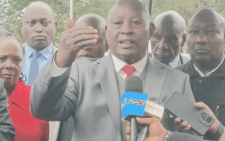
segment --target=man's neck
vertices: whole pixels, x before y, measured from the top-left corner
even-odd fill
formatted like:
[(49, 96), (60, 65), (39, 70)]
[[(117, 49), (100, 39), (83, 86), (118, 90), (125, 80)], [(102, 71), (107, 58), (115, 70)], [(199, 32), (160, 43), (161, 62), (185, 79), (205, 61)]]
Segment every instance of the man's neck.
[(224, 55), (220, 60), (215, 63), (215, 61), (211, 62), (194, 62), (193, 60), (194, 65), (205, 75), (206, 75), (211, 72), (219, 66), (224, 60)]

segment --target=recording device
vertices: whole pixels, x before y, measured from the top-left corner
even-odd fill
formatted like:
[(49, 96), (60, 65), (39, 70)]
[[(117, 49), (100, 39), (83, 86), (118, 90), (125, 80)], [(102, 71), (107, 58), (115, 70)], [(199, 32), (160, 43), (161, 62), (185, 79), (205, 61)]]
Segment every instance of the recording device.
[[(164, 107), (160, 105), (157, 104), (158, 102), (157, 98), (153, 98), (149, 99), (152, 101), (147, 100), (148, 98), (148, 94), (142, 93), (143, 91), (143, 87), (142, 80), (137, 76), (131, 76), (126, 80), (125, 91), (125, 92), (121, 99), (120, 98), (121, 107), (124, 119), (129, 120), (130, 118), (131, 124), (131, 141), (137, 141), (137, 123), (135, 117), (150, 117), (152, 116), (157, 118), (160, 119), (162, 118), (164, 110)], [(138, 135), (138, 141), (144, 139), (143, 136), (145, 137), (146, 133), (148, 129), (148, 126), (142, 128), (141, 131)]]
[(167, 109), (174, 117), (178, 117), (183, 121), (187, 121), (191, 126), (191, 131), (195, 134), (200, 136), (205, 134), (213, 123), (214, 123), (215, 119), (206, 112), (205, 110), (201, 109), (195, 107), (193, 102), (179, 92), (175, 91), (165, 103), (164, 106), (166, 111)]

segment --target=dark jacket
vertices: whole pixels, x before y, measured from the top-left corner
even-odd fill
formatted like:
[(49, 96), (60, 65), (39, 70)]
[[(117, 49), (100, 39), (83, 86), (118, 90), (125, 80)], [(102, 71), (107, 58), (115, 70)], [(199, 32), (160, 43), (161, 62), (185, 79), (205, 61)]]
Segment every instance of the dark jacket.
[(196, 101), (197, 102), (201, 101), (208, 105), (213, 112), (215, 113), (215, 110), (217, 106), (220, 106), (219, 114), (218, 118), (224, 126), (225, 124), (225, 118), (221, 115), (224, 115), (225, 113), (225, 60), (218, 69), (209, 76), (207, 77), (201, 77), (197, 71), (195, 69), (192, 61), (189, 61), (189, 62), (183, 65), (177, 67), (176, 69), (180, 70), (185, 73), (189, 74), (190, 78), (190, 82), (192, 90), (193, 93)]
[(12, 122), (10, 118), (9, 117), (9, 112), (7, 108), (7, 103), (6, 92), (4, 88), (4, 82), (0, 77), (0, 140), (7, 141), (13, 141), (14, 139), (15, 134), (15, 130), (12, 124)]

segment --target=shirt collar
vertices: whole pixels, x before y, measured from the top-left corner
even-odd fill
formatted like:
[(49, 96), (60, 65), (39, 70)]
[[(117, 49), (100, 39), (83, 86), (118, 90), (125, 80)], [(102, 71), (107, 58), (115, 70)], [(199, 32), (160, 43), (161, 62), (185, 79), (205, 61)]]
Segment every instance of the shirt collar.
[[(52, 45), (53, 47), (52, 42), (50, 45), (39, 52), (41, 54), (46, 58), (44, 59), (48, 59), (52, 54), (53, 49)], [(35, 50), (26, 43), (25, 44), (25, 54), (30, 58), (32, 56), (33, 52), (37, 52)]]
[[(142, 72), (145, 66), (147, 61), (148, 53), (146, 53), (146, 55), (139, 61), (129, 66), (133, 66), (140, 74)], [(112, 55), (112, 59), (114, 64), (114, 67), (117, 73), (118, 72), (126, 65), (128, 65), (128, 64), (119, 59), (113, 55), (111, 54)]]
[[(180, 59), (179, 54), (178, 54), (176, 58), (175, 58), (173, 62), (169, 63), (169, 66), (173, 68), (177, 67)], [(154, 55), (152, 55), (152, 57), (155, 61), (156, 59), (154, 57)]]
[(224, 60), (224, 56), (220, 64), (214, 69), (210, 72), (205, 75), (203, 74), (205, 73), (203, 73), (196, 67), (194, 63), (193, 64), (193, 65), (195, 69), (199, 74), (201, 77), (205, 77), (209, 76), (219, 68), (222, 64)]
[(176, 58), (175, 58), (173, 62), (169, 63), (169, 65), (173, 68), (177, 67), (180, 59), (179, 54), (178, 54)]

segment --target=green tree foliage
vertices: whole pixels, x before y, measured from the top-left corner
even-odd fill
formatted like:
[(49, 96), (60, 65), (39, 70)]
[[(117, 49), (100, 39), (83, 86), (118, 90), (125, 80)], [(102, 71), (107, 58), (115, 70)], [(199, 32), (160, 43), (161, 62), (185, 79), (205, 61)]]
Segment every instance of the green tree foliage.
[[(152, 13), (151, 19), (154, 21), (154, 18), (163, 11), (172, 10), (176, 11), (184, 17), (187, 24), (194, 13), (204, 8), (212, 9), (223, 15), (221, 16), (225, 15), (225, 0), (153, 0)], [(25, 8), (31, 3), (39, 0), (6, 0), (6, 3), (0, 6), (0, 29), (4, 29), (12, 32), (17, 35), (22, 39), (22, 36), (20, 27), (20, 23), (22, 18), (22, 14)], [(73, 20), (74, 22), (81, 16), (88, 13), (95, 13), (100, 15), (106, 19), (109, 11), (111, 8), (118, 0), (74, 0), (74, 12), (73, 10), (74, 15)], [(70, 0), (40, 0), (50, 5), (55, 13), (55, 18), (58, 23), (56, 35), (52, 43), (57, 47), (61, 33), (66, 29), (66, 20), (69, 16), (69, 4)], [(142, 2), (148, 7), (149, 3), (149, 0), (139, 0)]]

